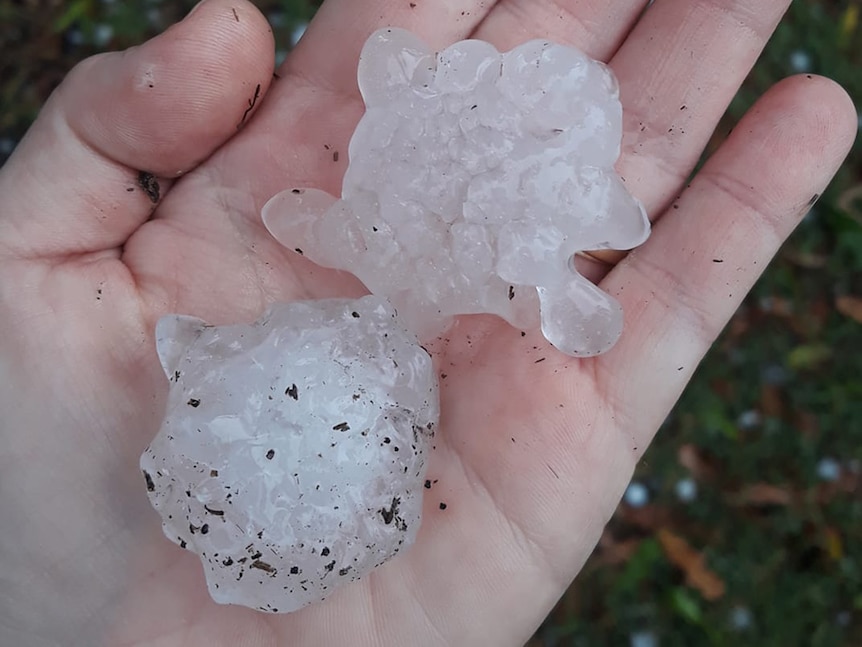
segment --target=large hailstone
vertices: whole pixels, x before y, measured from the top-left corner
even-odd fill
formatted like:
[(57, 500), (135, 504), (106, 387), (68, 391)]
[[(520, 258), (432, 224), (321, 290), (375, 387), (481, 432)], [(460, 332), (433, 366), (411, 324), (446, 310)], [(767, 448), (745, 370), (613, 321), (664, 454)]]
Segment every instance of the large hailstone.
[(469, 39), (436, 53), (407, 31), (387, 28), (371, 36), (359, 61), (359, 84), (367, 109), (353, 136), (340, 200), (315, 189), (290, 189), (274, 197), (264, 208), (264, 222), (277, 240), (319, 264), (352, 272), (375, 294), (389, 298), (406, 324), (425, 340), (442, 332), (457, 314), (493, 313), (524, 329), (540, 323), (547, 339), (562, 351), (577, 356), (592, 356), (608, 350), (621, 334), (623, 317), (619, 303), (576, 272), (572, 259), (579, 250), (630, 249), (645, 241), (651, 228), (642, 205), (628, 193), (613, 166), (620, 153), (622, 114), (616, 81), (608, 68), (574, 49), (536, 40), (503, 54), (487, 43)]
[(359, 300), (330, 300), (275, 305), (255, 324), (214, 327), (192, 317), (172, 316), (161, 319), (156, 329), (159, 356), (171, 386), (166, 416), (158, 435), (142, 455), (141, 466), (151, 502), (162, 517), (165, 536), (201, 556), (211, 597), (217, 602), (239, 604), (271, 612), (289, 612), (326, 597), (337, 585), (363, 576), (414, 542), (419, 525), (427, 453), (439, 416), (437, 383), (430, 356), (398, 322), (390, 304), (372, 295)]

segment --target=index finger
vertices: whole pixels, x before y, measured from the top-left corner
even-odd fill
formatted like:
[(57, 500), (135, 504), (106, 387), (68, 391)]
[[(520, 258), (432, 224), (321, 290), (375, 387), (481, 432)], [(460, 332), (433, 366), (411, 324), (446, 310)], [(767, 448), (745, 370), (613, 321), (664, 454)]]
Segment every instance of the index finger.
[(261, 108), (239, 138), (228, 147), (218, 163), (230, 169), (229, 174), (220, 173), (221, 180), (254, 194), (256, 210), (243, 216), (257, 222), (261, 208), (270, 197), (290, 186), (315, 187), (338, 195), (347, 163), (347, 145), (364, 109), (357, 83), (357, 62), (365, 42), (378, 29), (393, 26), (408, 29), (432, 47), (441, 47), (468, 36), (496, 4), (496, 0), (441, 0), (412, 2), (408, 0), (325, 0), (300, 41), (281, 66)]

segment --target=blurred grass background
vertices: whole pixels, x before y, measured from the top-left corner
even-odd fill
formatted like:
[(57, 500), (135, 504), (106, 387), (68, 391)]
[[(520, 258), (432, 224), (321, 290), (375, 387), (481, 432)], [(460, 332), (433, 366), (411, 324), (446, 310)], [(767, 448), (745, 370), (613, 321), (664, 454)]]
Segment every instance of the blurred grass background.
[[(849, 160), (761, 280), (710, 353), (638, 469), (622, 503), (580, 577), (530, 642), (530, 647), (613, 645), (643, 647), (703, 645), (800, 646), (862, 645), (862, 259), (862, 145), (858, 140)], [(0, 0), (0, 164), (7, 158), (53, 88), (77, 61), (100, 50), (125, 48), (154, 35), (185, 14), (194, 2), (151, 0)], [(768, 86), (789, 74), (807, 72), (827, 75), (843, 84), (862, 108), (862, 33), (860, 0), (796, 0), (710, 142), (706, 154), (713, 152), (739, 117)], [(320, 4), (314, 0), (257, 0), (273, 26), (282, 58)]]

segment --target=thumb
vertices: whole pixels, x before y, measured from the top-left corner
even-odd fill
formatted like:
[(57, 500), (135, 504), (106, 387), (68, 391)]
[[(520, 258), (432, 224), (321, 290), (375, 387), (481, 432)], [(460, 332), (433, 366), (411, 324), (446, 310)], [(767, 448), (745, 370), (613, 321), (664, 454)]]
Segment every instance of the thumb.
[(240, 129), (263, 99), (272, 78), (274, 44), (271, 29), (256, 8), (243, 0), (204, 0), (182, 21), (156, 38), (134, 49), (92, 57), (79, 64), (56, 90), (13, 155), (0, 172), (0, 254), (31, 257), (59, 256), (104, 250), (121, 245), (138, 226), (148, 218), (174, 179), (194, 168)]

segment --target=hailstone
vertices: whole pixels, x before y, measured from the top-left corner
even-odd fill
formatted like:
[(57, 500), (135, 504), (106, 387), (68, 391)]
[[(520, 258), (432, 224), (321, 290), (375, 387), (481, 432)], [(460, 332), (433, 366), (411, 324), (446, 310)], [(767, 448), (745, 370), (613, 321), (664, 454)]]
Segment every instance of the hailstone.
[(438, 387), (430, 356), (398, 321), (391, 305), (376, 296), (354, 300), (328, 300), (274, 305), (254, 324), (212, 326), (192, 317), (169, 316), (160, 320), (156, 331), (158, 352), (170, 385), (167, 412), (160, 430), (139, 461), (151, 502), (162, 518), (164, 533), (170, 540), (200, 555), (210, 594), (216, 602), (239, 604), (269, 612), (289, 612), (326, 597), (337, 585), (363, 576), (414, 542), (419, 526), (427, 455), (439, 416)]
[(341, 200), (317, 189), (293, 188), (274, 196), (264, 208), (263, 219), (274, 238), (320, 265), (350, 271), (373, 293), (391, 300), (408, 327), (424, 340), (444, 332), (456, 314), (492, 313), (521, 328), (540, 325), (547, 339), (559, 349), (574, 356), (592, 356), (608, 350), (622, 333), (622, 312), (619, 303), (574, 270), (573, 254), (585, 250), (634, 248), (645, 241), (651, 229), (644, 208), (627, 190), (613, 167), (620, 153), (622, 110), (616, 81), (610, 69), (575, 49), (540, 40), (530, 41), (504, 54), (485, 41), (467, 40), (435, 53), (409, 31), (385, 28), (370, 37), (359, 60), (358, 80), (366, 111), (352, 137)]

